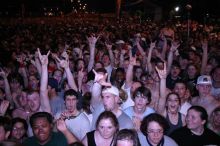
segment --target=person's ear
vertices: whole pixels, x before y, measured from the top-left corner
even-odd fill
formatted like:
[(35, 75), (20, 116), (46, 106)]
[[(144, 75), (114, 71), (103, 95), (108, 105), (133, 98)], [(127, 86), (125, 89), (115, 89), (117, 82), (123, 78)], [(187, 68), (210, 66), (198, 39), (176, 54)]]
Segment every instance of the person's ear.
[(7, 131), (5, 135), (5, 139), (7, 140), (11, 132), (9, 131)]
[(205, 125), (206, 121), (207, 120), (202, 120), (202, 124)]

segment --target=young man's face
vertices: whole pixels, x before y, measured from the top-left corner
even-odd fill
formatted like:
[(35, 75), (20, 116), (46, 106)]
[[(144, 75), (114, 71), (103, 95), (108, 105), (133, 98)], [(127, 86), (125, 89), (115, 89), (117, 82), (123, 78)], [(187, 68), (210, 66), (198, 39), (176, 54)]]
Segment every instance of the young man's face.
[(66, 108), (68, 111), (72, 111), (76, 110), (77, 106), (77, 98), (73, 95), (70, 95), (66, 96), (65, 102)]
[(209, 95), (211, 91), (211, 87), (213, 87), (209, 84), (198, 84), (196, 87), (200, 95)]
[(50, 139), (51, 138), (52, 126), (47, 119), (43, 117), (38, 117), (40, 118), (37, 118), (34, 122), (32, 127), (34, 135), (37, 139), (41, 145), (43, 145), (47, 143)]
[(114, 95), (110, 93), (103, 93), (102, 96), (103, 100), (102, 98), (103, 102), (103, 104), (106, 111), (110, 111), (114, 110), (115, 106), (116, 103), (117, 105), (117, 97)]
[(33, 93), (29, 95), (27, 95), (28, 102), (29, 108), (30, 106), (31, 111), (35, 112), (39, 110), (40, 106), (40, 97), (38, 93), (36, 92)]
[(180, 98), (184, 98), (184, 97), (186, 93), (186, 87), (184, 83), (176, 83), (174, 88), (174, 92), (178, 94)]

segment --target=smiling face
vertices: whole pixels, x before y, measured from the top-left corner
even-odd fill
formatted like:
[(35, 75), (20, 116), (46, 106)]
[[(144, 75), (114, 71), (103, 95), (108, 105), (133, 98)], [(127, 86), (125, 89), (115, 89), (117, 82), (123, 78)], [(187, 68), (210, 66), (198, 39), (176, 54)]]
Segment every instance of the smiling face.
[(172, 113), (174, 113), (178, 112), (180, 105), (180, 100), (177, 95), (173, 94), (170, 94), (167, 98), (167, 103), (166, 101), (167, 109), (168, 111)]
[(27, 99), (29, 107), (32, 112), (35, 112), (39, 110), (40, 106), (40, 97), (38, 92), (34, 92), (31, 94), (27, 95)]
[(23, 123), (22, 122), (19, 122), (15, 123), (13, 127), (12, 131), (11, 135), (12, 134), (11, 136), (17, 140), (21, 140), (23, 137), (25, 133), (25, 129)]
[(104, 139), (108, 139), (114, 136), (115, 133), (117, 129), (114, 125), (112, 121), (108, 118), (106, 119), (104, 119), (100, 120), (100, 121), (97, 128), (99, 129), (97, 129), (100, 134)]
[(47, 119), (43, 117), (38, 117), (40, 118), (37, 118), (33, 124), (32, 128), (33, 130), (34, 135), (37, 139), (41, 145), (43, 145), (47, 143), (50, 139), (51, 138), (52, 126)]
[(188, 128), (193, 131), (197, 131), (202, 128), (204, 128), (204, 125), (206, 121), (201, 119), (201, 115), (200, 115), (201, 113), (193, 109), (189, 109), (191, 110), (188, 110), (186, 118), (186, 122), (187, 128)]

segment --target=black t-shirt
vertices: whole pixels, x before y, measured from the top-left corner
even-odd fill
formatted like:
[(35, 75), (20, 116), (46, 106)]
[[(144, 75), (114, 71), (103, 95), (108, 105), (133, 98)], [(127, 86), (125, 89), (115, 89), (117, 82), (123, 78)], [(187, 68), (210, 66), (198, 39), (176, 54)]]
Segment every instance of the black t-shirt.
[(202, 135), (196, 135), (191, 132), (187, 127), (183, 127), (183, 128), (178, 129), (173, 132), (170, 136), (172, 138), (176, 141), (179, 146), (198, 146), (211, 145), (215, 145), (220, 146), (220, 137), (212, 131), (206, 127)]

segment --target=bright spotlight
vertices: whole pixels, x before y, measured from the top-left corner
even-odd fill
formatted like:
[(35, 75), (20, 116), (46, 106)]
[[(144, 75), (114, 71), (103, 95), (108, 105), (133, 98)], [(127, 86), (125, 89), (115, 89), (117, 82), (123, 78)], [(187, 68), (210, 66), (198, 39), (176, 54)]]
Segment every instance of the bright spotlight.
[(178, 5), (176, 8), (175, 6), (175, 11), (178, 12), (180, 8)]

